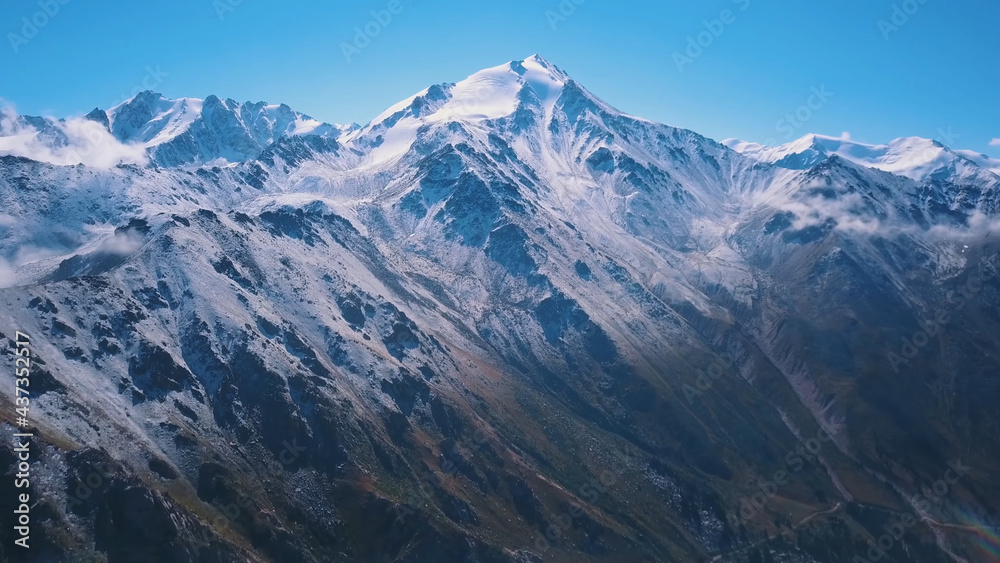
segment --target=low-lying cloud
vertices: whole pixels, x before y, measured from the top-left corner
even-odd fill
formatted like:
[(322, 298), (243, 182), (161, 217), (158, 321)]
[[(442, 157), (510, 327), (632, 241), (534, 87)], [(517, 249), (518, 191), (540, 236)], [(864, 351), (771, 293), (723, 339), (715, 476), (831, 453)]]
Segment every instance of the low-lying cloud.
[(140, 145), (122, 143), (99, 123), (82, 117), (76, 117), (63, 120), (48, 120), (52, 127), (65, 137), (65, 142), (56, 142), (48, 135), (44, 135), (36, 128), (17, 119), (17, 114), (10, 106), (0, 107), (0, 155), (14, 155), (55, 165), (74, 165), (81, 164), (97, 168), (110, 168), (120, 164), (145, 164), (147, 160), (145, 148)]
[[(764, 202), (768, 207), (793, 214), (792, 228), (800, 230), (810, 227), (830, 225), (836, 230), (853, 234), (885, 237), (910, 236), (922, 238), (930, 242), (971, 243), (1000, 233), (1000, 217), (987, 215), (978, 210), (971, 211), (963, 223), (938, 223), (923, 229), (908, 218), (898, 216), (899, 211), (891, 205), (881, 206), (855, 192), (838, 194), (832, 198), (819, 195), (803, 197), (800, 193), (789, 193), (773, 196)], [(819, 182), (806, 186), (806, 189), (823, 186)]]
[(16, 283), (16, 276), (13, 268), (8, 261), (1, 257), (0, 258), (0, 289), (14, 286)]
[(791, 200), (785, 202), (779, 207), (783, 210), (793, 212), (796, 218), (793, 222), (793, 228), (800, 230), (808, 227), (822, 225), (832, 219), (836, 224), (836, 229), (851, 233), (872, 235), (880, 233), (884, 228), (881, 222), (870, 209), (864, 199), (857, 193), (845, 194), (838, 198), (830, 199), (817, 196), (802, 200)]
[(947, 225), (934, 225), (929, 230), (929, 234), (935, 241), (973, 242), (987, 238), (994, 234), (1000, 234), (1000, 217), (986, 215), (977, 210), (970, 215), (965, 226), (960, 227)]
[(133, 230), (129, 230), (124, 232), (117, 232), (112, 236), (102, 242), (97, 250), (98, 253), (111, 254), (121, 256), (128, 256), (140, 249), (144, 242), (140, 234)]

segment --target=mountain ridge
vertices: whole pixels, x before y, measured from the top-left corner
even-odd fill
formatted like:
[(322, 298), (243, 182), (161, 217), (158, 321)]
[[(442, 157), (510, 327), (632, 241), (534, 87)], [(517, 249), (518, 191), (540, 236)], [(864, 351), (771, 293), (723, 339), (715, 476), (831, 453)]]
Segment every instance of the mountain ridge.
[[(467, 81), (428, 87), (355, 130), (299, 129), (293, 109), (212, 98), (210, 113), (150, 93), (84, 123), (37, 121), (71, 141), (82, 135), (119, 152), (114, 122), (123, 138), (162, 139), (148, 159), (114, 164), (90, 151), (91, 165), (59, 165), (21, 156), (1, 155), (0, 280), (0, 324), (32, 333), (39, 396), (31, 404), (46, 453), (33, 470), (46, 511), (44, 552), (53, 560), (79, 560), (81, 553), (125, 562), (168, 552), (174, 560), (479, 562), (732, 560), (854, 563), (903, 514), (921, 516), (889, 558), (934, 563), (981, 555), (961, 522), (996, 522), (997, 419), (998, 305), (998, 188), (977, 173), (918, 179), (859, 164), (827, 148), (806, 166), (780, 166), (691, 132), (619, 113), (537, 56), (477, 72)], [(957, 459), (972, 468), (930, 512), (913, 500)], [(75, 499), (96, 462), (109, 466), (96, 495)], [(67, 163), (72, 151), (35, 143), (31, 153)], [(226, 149), (256, 157), (225, 164), (213, 157)], [(949, 321), (917, 338), (946, 309)], [(201, 119), (199, 139), (183, 139)], [(810, 138), (803, 151), (832, 141)]]
[[(506, 74), (520, 77), (522, 85), (536, 95), (548, 96), (547, 82), (556, 84), (554, 91), (559, 93), (566, 82), (578, 87), (578, 83), (555, 65), (537, 54), (521, 60), (516, 60), (472, 74), (463, 81), (432, 86), (398, 102), (364, 125), (350, 124), (345, 125), (320, 122), (283, 104), (269, 105), (265, 102), (237, 102), (231, 98), (223, 100), (214, 94), (203, 99), (195, 98), (168, 99), (151, 90), (144, 91), (107, 110), (96, 108), (87, 116), (115, 130), (115, 137), (120, 141), (138, 143), (149, 149), (169, 142), (191, 125), (184, 119), (199, 120), (202, 105), (207, 101), (211, 107), (218, 107), (242, 122), (239, 113), (246, 107), (250, 117), (283, 126), (271, 132), (267, 127), (250, 135), (257, 151), (248, 148), (228, 154), (233, 160), (220, 156), (206, 160), (166, 158), (166, 166), (186, 165), (201, 166), (216, 160), (230, 164), (254, 159), (268, 145), (284, 136), (315, 135), (332, 138), (340, 142), (356, 137), (411, 105), (416, 100), (426, 103), (436, 96), (450, 95), (450, 88), (459, 88), (459, 96), (445, 105), (458, 106), (457, 110), (435, 117), (435, 121), (464, 120), (505, 117), (512, 113), (516, 102), (496, 96)], [(726, 139), (718, 142), (737, 151), (759, 156), (761, 160), (774, 163), (793, 156), (806, 160), (789, 164), (796, 166), (812, 163), (824, 155), (836, 154), (849, 159), (849, 153), (831, 146), (837, 144), (852, 150), (875, 152), (891, 151), (895, 159), (914, 153), (931, 157), (917, 160), (935, 160), (938, 147), (958, 160), (996, 175), (1000, 174), (1000, 161), (971, 151), (948, 149), (935, 140), (901, 136), (884, 145), (867, 145), (846, 139), (810, 133), (785, 145), (767, 147), (736, 139)], [(854, 162), (923, 180), (936, 170), (921, 170), (928, 162), (891, 166), (873, 157), (860, 157)], [(51, 127), (62, 119), (7, 115), (6, 120)], [(632, 119), (647, 120), (621, 113), (583, 89), (584, 95), (603, 109)], [(127, 113), (121, 119), (139, 119), (140, 124), (114, 126), (118, 113)], [(462, 109), (487, 109), (493, 113), (463, 114)], [(153, 115), (150, 104), (158, 105), (159, 111)], [(162, 132), (169, 125), (173, 125), (174, 133)], [(547, 105), (554, 103), (556, 96), (548, 99)], [(141, 125), (147, 131), (132, 131)], [(524, 76), (536, 76), (534, 83)], [(160, 128), (149, 130), (157, 121)], [(811, 149), (808, 157), (802, 152)], [(270, 115), (276, 111), (281, 117)]]

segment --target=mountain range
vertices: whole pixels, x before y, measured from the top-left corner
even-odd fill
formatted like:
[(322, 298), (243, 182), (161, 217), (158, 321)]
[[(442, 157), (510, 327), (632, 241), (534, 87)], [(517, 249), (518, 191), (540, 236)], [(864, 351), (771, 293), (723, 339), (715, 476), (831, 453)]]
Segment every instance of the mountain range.
[[(814, 134), (776, 148), (703, 135), (621, 113), (538, 55), (475, 73), (461, 82), (434, 85), (394, 105), (364, 126), (325, 124), (283, 105), (140, 94), (114, 107), (67, 119), (0, 114), (0, 336), (13, 366), (15, 330), (32, 336), (31, 425), (34, 435), (32, 561), (215, 561), (516, 562), (730, 561), (734, 562), (987, 561), (997, 546), (1000, 456), (1000, 332), (997, 231), (1000, 226), (1000, 161), (930, 140), (906, 137), (878, 147)], [(14, 498), (14, 392), (9, 384), (1, 390), (3, 498)], [(11, 561), (12, 531), (0, 532)]]

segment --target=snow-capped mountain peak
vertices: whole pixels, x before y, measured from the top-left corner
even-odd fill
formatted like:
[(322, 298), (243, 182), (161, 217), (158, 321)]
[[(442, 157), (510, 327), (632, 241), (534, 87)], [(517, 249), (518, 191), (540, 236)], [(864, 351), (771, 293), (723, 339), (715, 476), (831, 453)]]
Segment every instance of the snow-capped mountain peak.
[(736, 139), (728, 139), (722, 142), (733, 149), (761, 161), (792, 169), (806, 169), (834, 155), (858, 165), (880, 170), (920, 181), (939, 179), (967, 179), (974, 178), (995, 182), (999, 180), (1000, 162), (980, 154), (971, 158), (962, 151), (954, 151), (938, 141), (919, 137), (902, 137), (880, 145), (863, 144), (845, 137), (834, 137), (815, 134), (808, 134), (792, 142), (774, 147), (769, 147)]
[(108, 110), (107, 114), (111, 131), (121, 142), (139, 142), (148, 147), (154, 146), (168, 142), (186, 131), (195, 120), (201, 116), (203, 100), (195, 98), (183, 98), (171, 100), (151, 91), (145, 91)]
[(368, 153), (366, 162), (376, 165), (393, 161), (405, 154), (416, 140), (422, 127), (459, 123), (463, 127), (475, 129), (489, 128), (499, 120), (506, 120), (510, 126), (521, 131), (549, 124), (556, 112), (561, 111), (575, 117), (586, 112), (622, 115), (587, 91), (566, 73), (539, 55), (532, 55), (526, 58), (481, 70), (458, 82), (434, 85), (392, 106), (365, 126), (343, 137), (344, 142)]
[(285, 136), (315, 135), (336, 138), (350, 128), (330, 125), (293, 110), (285, 104), (270, 105), (264, 102), (242, 103), (212, 95), (204, 99), (192, 98), (169, 99), (156, 92), (144, 91), (109, 110), (106, 114), (111, 133), (122, 143), (138, 144), (147, 149), (156, 162), (164, 166), (191, 164), (202, 164), (215, 161), (240, 162), (256, 158), (264, 148)]
[(564, 87), (572, 78), (538, 55), (533, 55), (523, 60), (513, 61), (479, 71), (459, 82), (432, 86), (390, 107), (366, 126), (362, 133), (388, 126), (395, 126), (399, 121), (409, 118), (431, 123), (435, 122), (462, 121), (471, 122), (508, 116), (516, 110), (519, 104), (530, 99), (549, 109), (554, 105)]
[(569, 78), (560, 72), (556, 74), (540, 58), (536, 57), (509, 63), (481, 71), (458, 83), (452, 90), (452, 99), (434, 116), (438, 120), (466, 120), (498, 118), (509, 115), (515, 111), (518, 105), (528, 94), (524, 89), (529, 89), (532, 95), (545, 106), (550, 108), (555, 102)]

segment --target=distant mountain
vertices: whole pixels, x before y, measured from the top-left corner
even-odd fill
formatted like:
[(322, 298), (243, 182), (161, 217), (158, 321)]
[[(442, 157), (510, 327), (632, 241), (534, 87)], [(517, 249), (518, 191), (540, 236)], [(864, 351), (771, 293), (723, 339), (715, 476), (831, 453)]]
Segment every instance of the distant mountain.
[(1000, 181), (1000, 160), (968, 151), (953, 150), (936, 141), (914, 137), (896, 139), (885, 145), (868, 145), (845, 139), (810, 134), (788, 144), (776, 147), (765, 147), (758, 144), (729, 139), (722, 143), (738, 151), (764, 161), (784, 167), (801, 169), (808, 168), (829, 157), (834, 155), (859, 165), (889, 172), (919, 181), (932, 180), (950, 181), (963, 180), (993, 183)]
[(162, 166), (209, 163), (218, 160), (226, 162), (241, 162), (258, 157), (263, 149), (284, 137), (311, 135), (335, 138), (345, 131), (341, 128), (319, 122), (284, 105), (266, 105), (262, 102), (241, 104), (231, 99), (223, 100), (215, 96), (210, 96), (203, 100), (192, 98), (169, 100), (148, 90), (107, 111), (107, 121), (113, 136), (125, 143), (138, 143), (148, 148), (155, 161)]
[[(771, 561), (985, 561), (983, 535), (998, 522), (1000, 453), (1000, 346), (997, 166), (991, 159), (912, 137), (877, 147), (812, 135), (778, 148), (712, 139), (619, 112), (538, 55), (475, 73), (464, 81), (430, 86), (360, 127), (322, 124), (285, 106), (164, 97), (147, 92), (108, 110), (63, 120), (4, 115), (0, 123), (0, 307), (0, 339), (22, 330), (33, 337), (32, 416), (38, 446), (32, 481), (37, 561), (354, 561), (390, 562)], [(6, 439), (0, 455), (12, 469), (16, 455)]]

